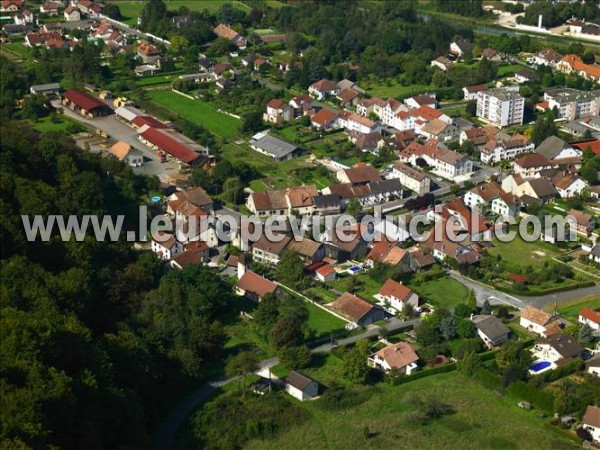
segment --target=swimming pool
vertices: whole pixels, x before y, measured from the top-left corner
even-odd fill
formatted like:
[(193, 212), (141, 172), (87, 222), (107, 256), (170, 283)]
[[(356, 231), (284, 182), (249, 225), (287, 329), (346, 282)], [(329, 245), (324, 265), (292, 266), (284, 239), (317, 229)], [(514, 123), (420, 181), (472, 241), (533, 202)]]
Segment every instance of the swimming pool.
[(551, 367), (552, 363), (548, 361), (538, 361), (534, 363), (529, 367), (529, 371), (533, 373), (539, 373), (544, 371)]
[(162, 200), (160, 196), (154, 196), (150, 198), (151, 202), (156, 203), (160, 202)]
[(362, 268), (359, 266), (353, 266), (346, 270), (351, 274), (354, 274), (361, 270)]

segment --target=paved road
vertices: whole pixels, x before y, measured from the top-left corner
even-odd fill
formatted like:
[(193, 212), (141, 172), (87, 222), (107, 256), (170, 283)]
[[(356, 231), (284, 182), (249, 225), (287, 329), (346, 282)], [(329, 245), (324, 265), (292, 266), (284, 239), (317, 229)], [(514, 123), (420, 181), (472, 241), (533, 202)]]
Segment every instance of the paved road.
[(547, 304), (555, 302), (560, 303), (595, 295), (600, 295), (600, 286), (597, 285), (573, 290), (540, 296), (517, 296), (504, 293), (485, 285), (465, 277), (453, 271), (449, 273), (450, 277), (458, 281), (475, 292), (478, 303), (482, 304), (485, 300), (489, 300), (493, 304), (498, 304), (502, 303), (511, 305), (517, 308), (522, 309), (528, 305), (532, 305), (540, 309)]

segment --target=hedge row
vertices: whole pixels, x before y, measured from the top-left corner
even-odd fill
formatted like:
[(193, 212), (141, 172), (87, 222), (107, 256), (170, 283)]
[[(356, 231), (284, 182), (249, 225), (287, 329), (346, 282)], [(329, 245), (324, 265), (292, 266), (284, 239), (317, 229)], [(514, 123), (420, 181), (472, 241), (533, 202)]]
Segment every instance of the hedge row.
[(596, 282), (590, 281), (586, 281), (584, 282), (580, 282), (575, 285), (565, 286), (553, 288), (537, 291), (521, 291), (512, 289), (508, 289), (494, 285), (492, 286), (496, 289), (506, 293), (525, 297), (532, 296), (540, 296), (583, 288), (594, 286)]
[(548, 383), (559, 379), (565, 377), (585, 368), (585, 363), (580, 360), (574, 360), (564, 365), (560, 366), (555, 369), (544, 372), (535, 378), (545, 383)]
[(523, 400), (530, 403), (549, 414), (552, 414), (554, 409), (554, 397), (550, 394), (523, 381), (517, 381), (510, 384), (507, 390), (510, 395), (519, 401)]
[(450, 372), (456, 370), (456, 363), (451, 363), (430, 369), (419, 371), (411, 375), (406, 375), (395, 378), (389, 378), (389, 382), (394, 386), (430, 376), (437, 374)]

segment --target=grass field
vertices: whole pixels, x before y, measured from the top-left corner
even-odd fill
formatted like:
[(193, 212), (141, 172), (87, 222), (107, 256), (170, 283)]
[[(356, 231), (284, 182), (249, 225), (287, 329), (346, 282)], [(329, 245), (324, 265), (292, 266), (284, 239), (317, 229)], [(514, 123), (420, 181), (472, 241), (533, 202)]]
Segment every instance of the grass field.
[[(576, 301), (558, 309), (560, 316), (574, 321), (578, 321), (578, 315), (581, 309), (587, 307), (598, 310), (600, 307), (600, 296), (598, 297), (592, 298), (584, 300)], [(549, 304), (548, 309), (554, 306)]]
[[(59, 117), (60, 122), (56, 123), (52, 122), (49, 116), (38, 119), (35, 123), (31, 122), (34, 129), (40, 132), (45, 133), (55, 131), (65, 131), (68, 126), (73, 123), (76, 123), (67, 118), (63, 117)], [(78, 122), (77, 124), (81, 126)]]
[(500, 66), (498, 69), (498, 76), (502, 76), (506, 75), (510, 73), (514, 73), (524, 68), (525, 67), (519, 64), (511, 64), (513, 65)]
[(552, 256), (558, 255), (558, 252), (553, 252), (546, 247), (542, 247), (533, 242), (526, 242), (518, 237), (509, 242), (502, 242), (498, 240), (493, 240), (493, 247), (490, 247), (488, 251), (491, 256), (501, 255), (502, 259), (508, 263), (521, 266), (531, 265), (536, 266), (542, 266), (545, 261), (551, 260)]
[[(201, 11), (205, 9), (211, 12), (216, 12), (226, 3), (231, 3), (237, 8), (244, 11), (250, 11), (249, 7), (241, 2), (233, 0), (165, 0), (167, 6), (170, 11), (174, 11), (183, 6), (187, 7), (191, 11)], [(118, 4), (122, 15), (125, 19), (125, 23), (136, 24), (145, 2), (141, 0), (109, 0), (109, 2)]]
[(314, 305), (310, 303), (306, 302), (306, 305), (309, 312), (308, 327), (316, 332), (316, 337), (326, 335), (333, 331), (343, 329), (346, 323), (342, 320)]
[[(546, 427), (543, 420), (538, 418), (535, 411), (528, 411), (518, 408), (514, 399), (499, 396), (457, 372), (451, 372), (421, 379), (395, 387), (384, 384), (375, 387), (355, 388), (366, 391), (365, 402), (340, 411), (331, 412), (320, 407), (318, 402), (297, 402), (313, 416), (308, 421), (295, 426), (273, 439), (252, 441), (244, 447), (251, 449), (268, 449), (285, 448), (290, 450), (311, 448), (346, 449), (350, 448), (377, 449), (480, 449), (575, 449), (576, 445)], [(414, 408), (409, 400), (414, 396), (421, 398), (434, 397), (452, 406), (455, 412), (424, 425), (416, 424), (409, 419)], [(338, 369), (327, 364), (329, 371)]]
[(435, 87), (431, 85), (416, 84), (404, 86), (394, 81), (389, 85), (383, 82), (371, 82), (361, 83), (360, 86), (367, 90), (368, 94), (372, 96), (385, 98), (392, 97), (398, 98), (407, 97), (431, 91), (435, 89)]
[(178, 94), (172, 91), (166, 90), (149, 92), (148, 97), (153, 101), (186, 119), (203, 126), (205, 128), (212, 133), (223, 138), (230, 138), (240, 133), (238, 129), (240, 121), (233, 117), (220, 113), (209, 104), (200, 100), (193, 100)]
[(453, 279), (448, 277), (444, 277), (435, 280), (429, 281), (419, 285), (410, 285), (411, 289), (419, 295), (420, 299), (420, 303), (425, 302), (432, 303), (442, 307), (452, 307), (458, 303), (466, 301), (468, 294), (468, 290), (465, 286)]

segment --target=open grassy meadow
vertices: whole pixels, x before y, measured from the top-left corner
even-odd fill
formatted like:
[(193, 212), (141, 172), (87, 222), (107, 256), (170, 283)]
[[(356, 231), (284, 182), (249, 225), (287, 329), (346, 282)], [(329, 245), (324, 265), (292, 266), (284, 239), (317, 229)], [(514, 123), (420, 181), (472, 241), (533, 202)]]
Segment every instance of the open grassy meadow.
[(467, 288), (456, 280), (446, 276), (435, 280), (427, 281), (421, 284), (415, 285), (409, 283), (409, 287), (419, 295), (421, 303), (425, 302), (448, 308), (455, 306), (458, 303), (466, 301), (469, 293)]
[[(578, 448), (575, 444), (544, 425), (543, 420), (538, 418), (535, 411), (528, 411), (518, 408), (514, 399), (496, 394), (457, 372), (451, 372), (417, 380), (394, 387), (384, 384), (373, 387), (353, 388), (363, 392), (360, 396), (361, 403), (333, 412), (326, 409), (317, 402), (294, 402), (307, 410), (312, 417), (307, 421), (296, 425), (272, 439), (252, 441), (245, 447), (251, 449), (347, 449), (351, 448), (378, 449), (469, 449), (565, 449)], [(409, 420), (414, 408), (409, 400), (414, 397), (426, 398), (430, 395), (453, 407), (454, 413), (422, 425)], [(327, 364), (330, 369), (338, 369)]]
[[(170, 11), (176, 11), (182, 6), (186, 7), (191, 11), (201, 11), (205, 9), (213, 13), (217, 11), (226, 3), (231, 3), (237, 8), (244, 11), (250, 11), (249, 7), (240, 1), (218, 0), (165, 0), (167, 6)], [(136, 24), (139, 16), (144, 6), (145, 0), (109, 0), (109, 2), (118, 4), (122, 15), (125, 19), (124, 21), (129, 24)]]
[(518, 237), (509, 242), (502, 242), (498, 240), (493, 240), (493, 246), (488, 250), (489, 254), (493, 256), (500, 255), (503, 260), (510, 264), (522, 266), (532, 265), (533, 266), (542, 266), (547, 261), (551, 260), (552, 257), (558, 255), (558, 251), (551, 251), (548, 247), (542, 246), (535, 242), (527, 242)]
[(180, 116), (186, 119), (202, 126), (212, 133), (223, 138), (229, 138), (238, 134), (240, 121), (235, 118), (219, 112), (214, 107), (207, 103), (200, 100), (193, 100), (169, 90), (163, 91), (153, 91), (148, 93), (148, 97), (154, 102)]
[[(574, 321), (578, 321), (578, 315), (581, 310), (586, 307), (598, 310), (600, 307), (600, 295), (598, 297), (575, 301), (569, 304), (558, 309), (560, 316)], [(552, 309), (554, 305), (547, 305), (547, 309)]]
[(329, 334), (330, 332), (343, 329), (346, 324), (347, 323), (342, 320), (314, 305), (310, 303), (306, 302), (306, 305), (309, 313), (308, 326), (311, 329), (315, 331), (317, 337)]

